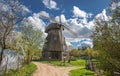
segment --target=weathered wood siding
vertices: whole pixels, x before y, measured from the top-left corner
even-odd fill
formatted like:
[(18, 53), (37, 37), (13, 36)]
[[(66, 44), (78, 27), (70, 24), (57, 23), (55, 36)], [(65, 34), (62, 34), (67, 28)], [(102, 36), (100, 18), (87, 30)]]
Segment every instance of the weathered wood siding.
[(63, 26), (56, 23), (54, 23), (50, 24), (46, 29), (45, 32), (49, 34), (48, 35), (46, 38), (46, 41), (43, 48), (43, 59), (48, 59), (50, 57), (53, 59), (62, 59), (62, 53), (65, 49), (66, 45), (64, 35), (63, 37), (62, 31), (64, 30)]

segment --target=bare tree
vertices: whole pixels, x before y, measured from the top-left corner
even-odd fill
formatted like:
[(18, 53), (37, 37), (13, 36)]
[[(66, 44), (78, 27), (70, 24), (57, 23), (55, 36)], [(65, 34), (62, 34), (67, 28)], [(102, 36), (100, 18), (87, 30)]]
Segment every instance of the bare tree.
[(14, 36), (13, 32), (17, 30), (16, 27), (17, 29), (18, 24), (20, 24), (20, 23), (23, 19), (26, 13), (30, 11), (29, 10), (17, 0), (1, 0), (0, 3), (0, 46), (2, 49), (0, 53), (0, 67), (4, 56), (4, 51), (7, 47), (7, 42), (9, 42), (9, 37), (13, 37)]

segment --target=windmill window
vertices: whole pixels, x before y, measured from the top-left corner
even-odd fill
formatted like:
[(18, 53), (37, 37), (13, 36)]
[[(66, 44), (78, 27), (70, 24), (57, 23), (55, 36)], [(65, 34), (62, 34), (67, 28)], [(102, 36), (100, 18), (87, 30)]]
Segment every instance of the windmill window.
[(55, 38), (54, 36), (54, 40), (57, 40), (56, 36)]

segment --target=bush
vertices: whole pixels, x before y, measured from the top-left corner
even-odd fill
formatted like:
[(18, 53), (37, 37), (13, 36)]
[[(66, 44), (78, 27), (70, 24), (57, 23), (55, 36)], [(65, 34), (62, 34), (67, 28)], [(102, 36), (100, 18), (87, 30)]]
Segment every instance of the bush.
[(76, 57), (72, 56), (71, 57), (71, 61), (76, 61), (78, 59)]
[(37, 68), (37, 66), (35, 64), (31, 63), (27, 65), (26, 65), (18, 70), (12, 70), (12, 69), (7, 72), (8, 73), (3, 73), (3, 75), (1, 76), (32, 76), (32, 74)]

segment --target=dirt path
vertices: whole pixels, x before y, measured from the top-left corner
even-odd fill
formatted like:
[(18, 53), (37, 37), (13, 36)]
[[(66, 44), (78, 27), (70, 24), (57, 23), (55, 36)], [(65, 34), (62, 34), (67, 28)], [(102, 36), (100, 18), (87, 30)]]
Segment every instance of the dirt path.
[(74, 69), (81, 68), (79, 67), (62, 67), (54, 66), (47, 64), (38, 62), (34, 62), (32, 63), (36, 64), (38, 69), (36, 71), (33, 75), (34, 76), (69, 76), (68, 73), (69, 75), (69, 71)]

